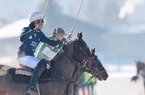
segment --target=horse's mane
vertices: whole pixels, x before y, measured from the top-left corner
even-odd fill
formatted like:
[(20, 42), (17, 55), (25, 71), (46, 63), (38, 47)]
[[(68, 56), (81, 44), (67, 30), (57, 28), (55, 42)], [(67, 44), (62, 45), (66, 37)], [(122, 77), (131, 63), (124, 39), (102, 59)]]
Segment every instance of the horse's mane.
[(62, 48), (56, 55), (52, 60), (55, 61), (60, 58), (64, 56), (66, 52), (65, 49), (65, 48), (73, 42), (76, 40), (72, 41), (71, 41), (65, 44), (63, 44)]

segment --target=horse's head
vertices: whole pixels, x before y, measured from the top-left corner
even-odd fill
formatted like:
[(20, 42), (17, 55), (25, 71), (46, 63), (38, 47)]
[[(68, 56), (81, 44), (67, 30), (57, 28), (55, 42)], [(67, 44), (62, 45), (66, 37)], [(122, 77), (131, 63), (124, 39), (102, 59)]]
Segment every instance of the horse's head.
[(137, 60), (135, 61), (137, 69), (140, 70), (145, 69), (145, 63), (144, 62), (140, 60)]
[(73, 60), (77, 63), (74, 65), (80, 66), (81, 69), (85, 69), (82, 71), (86, 71), (90, 73), (96, 77), (100, 80), (106, 80), (108, 76), (107, 72), (106, 71), (99, 60), (98, 59), (96, 55), (94, 54), (95, 50), (94, 48), (91, 52), (90, 49), (82, 38), (82, 33), (78, 33), (77, 39), (73, 41), (68, 43), (65, 47), (65, 50), (63, 50), (67, 53), (67, 57), (68, 55), (70, 59), (71, 57), (71, 60)]
[(102, 65), (98, 58), (95, 54), (95, 49), (93, 49), (91, 50), (92, 54), (93, 58), (92, 58), (89, 60), (88, 61), (84, 69), (86, 71), (89, 73), (90, 73), (94, 76), (98, 78), (100, 80), (106, 80), (108, 77), (108, 75), (105, 69)]
[[(137, 72), (136, 72), (136, 75), (135, 75), (131, 78), (131, 81), (137, 81), (139, 77), (139, 74), (141, 74), (142, 77), (145, 78), (145, 73), (142, 73), (142, 72), (145, 72), (145, 63), (142, 61), (141, 60), (137, 60), (135, 62), (136, 63), (136, 68), (137, 70), (136, 70)], [(140, 73), (141, 72), (141, 73)]]

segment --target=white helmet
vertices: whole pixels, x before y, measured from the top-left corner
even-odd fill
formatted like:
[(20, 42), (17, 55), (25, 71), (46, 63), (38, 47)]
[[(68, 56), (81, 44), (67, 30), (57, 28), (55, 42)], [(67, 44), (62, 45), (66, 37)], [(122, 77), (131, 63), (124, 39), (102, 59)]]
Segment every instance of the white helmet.
[(39, 20), (44, 18), (42, 13), (40, 12), (36, 12), (32, 13), (29, 17), (30, 23), (32, 23), (34, 21)]

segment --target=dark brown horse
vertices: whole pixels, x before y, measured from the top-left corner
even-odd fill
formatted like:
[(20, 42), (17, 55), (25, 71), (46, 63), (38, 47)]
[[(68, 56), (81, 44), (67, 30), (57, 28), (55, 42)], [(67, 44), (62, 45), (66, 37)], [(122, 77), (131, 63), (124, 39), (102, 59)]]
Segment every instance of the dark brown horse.
[(144, 91), (145, 94), (145, 63), (139, 60), (137, 61), (136, 62), (136, 66), (137, 72), (136, 70), (136, 75), (131, 78), (131, 81), (137, 81), (139, 79), (139, 75), (141, 75), (143, 79)]
[[(40, 88), (40, 93), (42, 93), (37, 95), (75, 95), (76, 93), (77, 83), (82, 73), (86, 71), (90, 73), (96, 77), (100, 80), (105, 80), (108, 78), (108, 74), (107, 73), (96, 56), (94, 54), (94, 50), (91, 52), (89, 48), (82, 38), (82, 33), (78, 33), (78, 38), (66, 44), (63, 48), (56, 56), (53, 60), (52, 62), (51, 75), (51, 79), (47, 82), (41, 82), (39, 86)], [(28, 84), (26, 83), (17, 83), (13, 81), (12, 76), (10, 73), (13, 68), (11, 67), (1, 65), (0, 68), (0, 95), (23, 95), (26, 89)], [(46, 75), (48, 76), (47, 72)]]

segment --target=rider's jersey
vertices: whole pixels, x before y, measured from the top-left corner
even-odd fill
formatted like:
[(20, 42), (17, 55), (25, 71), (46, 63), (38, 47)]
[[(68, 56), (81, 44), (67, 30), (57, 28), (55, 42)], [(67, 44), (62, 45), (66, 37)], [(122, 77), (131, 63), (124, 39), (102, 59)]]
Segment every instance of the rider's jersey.
[[(62, 48), (62, 44), (59, 44), (55, 46), (51, 46), (47, 44), (43, 43), (40, 43), (36, 49), (35, 53), (35, 57), (40, 59), (44, 59), (43, 58), (47, 60), (49, 60), (53, 59), (56, 55), (61, 49)], [(52, 40), (58, 40), (53, 37), (48, 38)]]
[(23, 51), (23, 53), (24, 51), (26, 55), (34, 56), (34, 53), (39, 43), (42, 42), (48, 44), (52, 46), (55, 46), (62, 43), (58, 40), (55, 40), (55, 41), (48, 38), (47, 38), (41, 30), (39, 32), (35, 32), (35, 30), (34, 30), (29, 27), (25, 27), (22, 31), (20, 38), (20, 40), (22, 43), (20, 47), (19, 46), (19, 50)]

